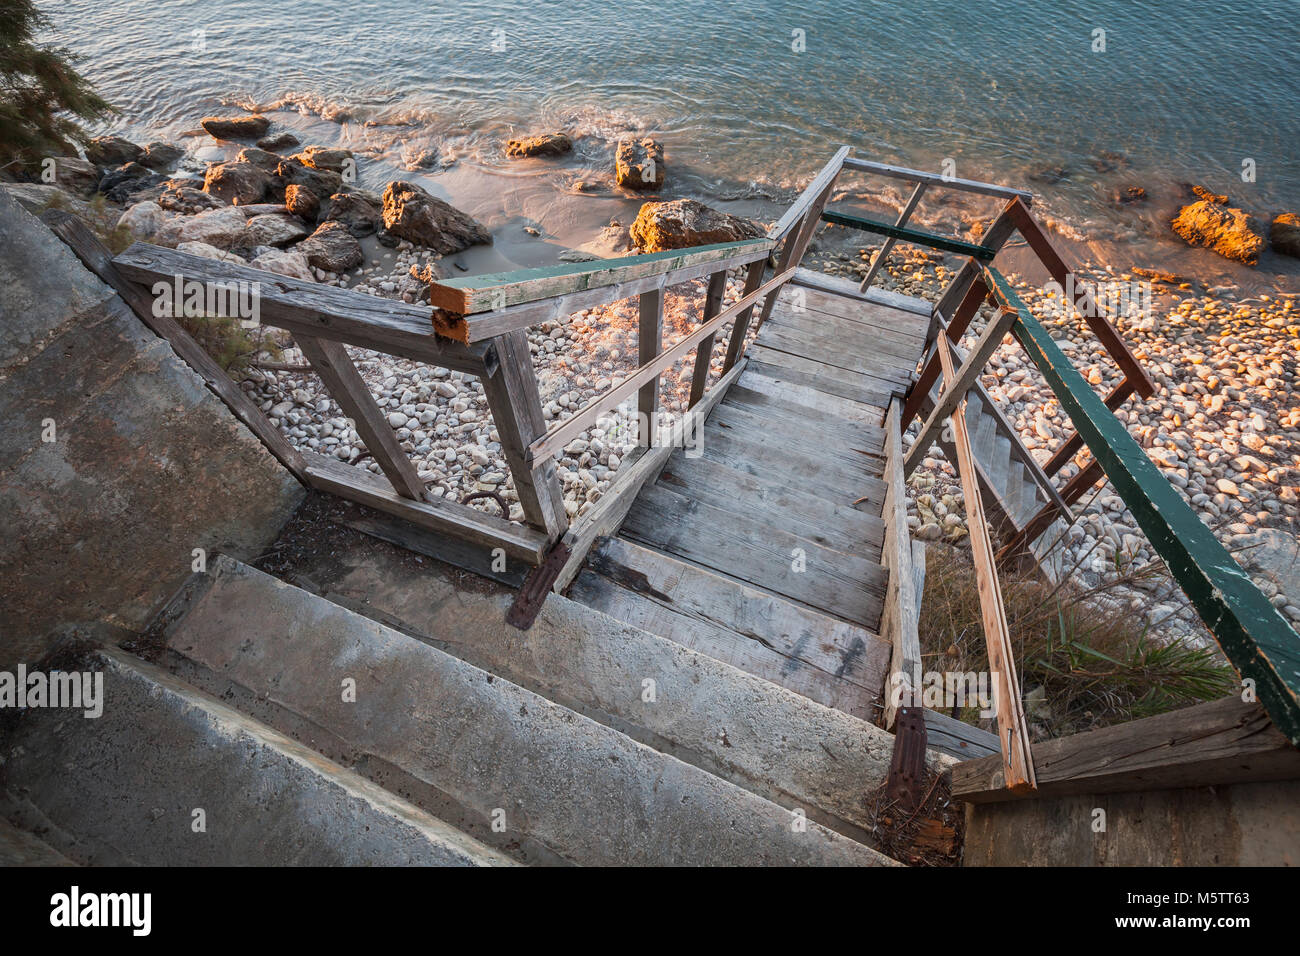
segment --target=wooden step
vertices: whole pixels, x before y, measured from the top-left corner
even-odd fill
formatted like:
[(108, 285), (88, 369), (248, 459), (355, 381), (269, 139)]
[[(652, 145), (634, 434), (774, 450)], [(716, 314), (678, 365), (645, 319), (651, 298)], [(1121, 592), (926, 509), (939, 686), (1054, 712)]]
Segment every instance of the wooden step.
[(883, 406), (859, 399), (848, 399), (819, 390), (815, 386), (793, 381), (778, 370), (763, 371), (750, 361), (736, 384), (765, 395), (787, 398), (827, 414), (834, 415), (849, 423), (872, 424), (882, 428), (885, 414)]
[(864, 429), (868, 429), (868, 434), (878, 435), (883, 444), (883, 428), (880, 422), (873, 420), (851, 421), (838, 414), (811, 407), (789, 396), (769, 394), (741, 384), (743, 378), (728, 390), (721, 404), (742, 408), (763, 415), (770, 413), (780, 415), (790, 420), (802, 421), (819, 435), (847, 437), (859, 441)]
[(765, 324), (757, 337), (761, 343), (769, 336), (808, 351), (803, 353), (820, 360), (830, 360), (843, 356), (890, 366), (913, 368), (920, 356), (915, 340), (908, 336), (893, 335), (881, 330), (857, 330), (845, 327), (845, 323), (818, 321), (827, 318), (816, 313), (806, 313), (802, 315), (787, 314)]
[(813, 471), (809, 469), (807, 459), (797, 452), (748, 440), (732, 431), (720, 429), (703, 440), (700, 447), (701, 458), (708, 459), (760, 479), (775, 475), (787, 486), (838, 504), (851, 506), (858, 498), (874, 496), (879, 476), (864, 476), (859, 469), (843, 470), (829, 465)]
[(619, 537), (599, 541), (584, 570), (571, 588), (568, 596), (626, 622), (677, 642), (830, 706), (869, 720), (882, 692), (890, 654), (889, 645), (872, 632)]
[(977, 459), (986, 464), (991, 460), (994, 439), (997, 429), (997, 419), (988, 413), (979, 402), (971, 402), (969, 406), (977, 409), (977, 414), (973, 439), (973, 450)]
[(829, 368), (823, 364), (753, 344), (747, 352), (750, 360), (746, 371), (754, 371), (782, 381), (786, 381), (812, 388), (828, 394), (884, 409), (895, 394), (901, 393), (903, 389), (886, 386), (876, 380), (847, 371)]
[(788, 334), (806, 334), (829, 338), (834, 337), (849, 345), (860, 348), (883, 344), (888, 354), (918, 359), (925, 340), (910, 332), (887, 327), (874, 327), (810, 309), (800, 313), (778, 307), (768, 323)]
[(987, 466), (986, 473), (995, 491), (1000, 497), (1004, 497), (1004, 490), (1006, 486), (1006, 479), (1011, 463), (1010, 449), (1011, 443), (1008, 437), (999, 433), (994, 437), (993, 446)]
[(719, 404), (710, 416), (701, 440), (706, 442), (715, 431), (721, 430), (743, 435), (766, 444), (776, 444), (807, 456), (807, 467), (833, 462), (852, 470), (860, 470), (867, 474), (879, 474), (883, 466), (883, 433), (881, 429), (864, 427), (853, 433), (824, 434), (814, 425), (780, 417), (771, 413), (765, 415), (724, 402)]
[(772, 480), (770, 474), (747, 474), (706, 458), (687, 458), (682, 451), (676, 451), (659, 477), (658, 483), (676, 492), (730, 512), (745, 515), (760, 512), (774, 522), (774, 526), (805, 536), (831, 547), (853, 553), (869, 541), (884, 538), (879, 516), (884, 498), (884, 482), (878, 480), (874, 498), (857, 507), (809, 494), (793, 484)]
[(659, 484), (644, 488), (630, 511), (622, 530), (624, 536), (762, 589), (873, 630), (878, 628), (887, 575), (880, 563), (880, 542), (870, 542), (860, 553), (850, 554), (823, 546), (808, 538), (772, 528), (765, 514), (740, 516), (680, 495)]
[(1023, 465), (1012, 457), (1009, 463), (1005, 481), (999, 485), (997, 489), (1004, 502), (1008, 513), (1019, 528), (1023, 526), (1022, 514), (1023, 510), (1021, 502), (1023, 493), (1028, 480)]

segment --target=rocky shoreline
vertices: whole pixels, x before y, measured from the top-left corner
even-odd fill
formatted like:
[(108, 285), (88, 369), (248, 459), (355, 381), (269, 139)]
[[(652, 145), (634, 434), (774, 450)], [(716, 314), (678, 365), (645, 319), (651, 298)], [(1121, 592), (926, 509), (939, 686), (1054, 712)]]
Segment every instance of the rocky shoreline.
[[(484, 225), (413, 183), (393, 179), (381, 194), (356, 188), (356, 158), (350, 150), (301, 145), (291, 133), (270, 134), (269, 121), (256, 115), (204, 118), (201, 126), (218, 141), (247, 142), (233, 160), (209, 163), (201, 179), (169, 174), (185, 151), (166, 142), (139, 146), (115, 136), (93, 140), (85, 158), (57, 159), (54, 182), (24, 188), (29, 203), (62, 191), (76, 203), (95, 193), (126, 206), (114, 225), (120, 238), (146, 240), (203, 256), (408, 302), (427, 301), (427, 281), (447, 273), (444, 257), (493, 238)], [(1192, 281), (1150, 270), (1093, 271), (1089, 278), (1098, 284), (1150, 281), (1155, 292), (1150, 313), (1120, 317), (1120, 327), (1159, 385), (1156, 397), (1118, 413), (1164, 473), (1206, 517), (1229, 547), (1250, 549), (1243, 558), (1276, 606), (1300, 624), (1300, 584), (1295, 563), (1300, 476), (1299, 313), (1294, 293), (1242, 298), (1230, 286), (1199, 290)], [(458, 499), (477, 491), (500, 491), (516, 521), (522, 517), (481, 387), (473, 378), (358, 349), (348, 349), (432, 494)], [(615, 303), (528, 330), (547, 420), (561, 420), (635, 367), (635, 304)], [(296, 444), (378, 472), (358, 436), (287, 338), (284, 353), (251, 366), (241, 385)], [(600, 239), (613, 255), (759, 236), (762, 227), (689, 200), (645, 204), (630, 227), (613, 219)], [(1062, 543), (1083, 574), (1096, 579), (1154, 557), (1123, 502), (1103, 485)], [(1032, 451), (1050, 447), (1073, 429), (1015, 345), (1003, 344), (983, 380)], [(558, 469), (571, 518), (595, 504), (635, 444), (635, 425), (626, 413), (566, 447)], [(1256, 260), (1266, 241), (1259, 223), (1221, 197), (1197, 187), (1170, 227), (1187, 241), (1245, 263)], [(955, 472), (937, 450), (912, 477), (908, 522), (921, 539), (959, 541), (966, 533)], [(1062, 317), (1059, 303), (1021, 279), (1017, 290), (1045, 319), (1094, 387), (1109, 389), (1119, 374), (1079, 320)], [(933, 299), (956, 264), (952, 257), (911, 249), (894, 253), (879, 280), (884, 287)], [(613, 177), (622, 190), (657, 194), (666, 179), (663, 149), (651, 138), (620, 142)], [(1169, 629), (1199, 630), (1166, 580), (1132, 596), (1133, 607)], [(668, 295), (665, 336), (669, 342), (695, 323), (704, 286), (698, 281)], [(810, 264), (832, 274), (858, 277), (869, 267), (871, 249), (829, 250), (826, 242)], [(530, 161), (563, 154), (573, 147), (567, 135), (557, 132), (510, 141), (506, 155)], [(683, 408), (692, 370), (689, 362), (664, 377), (665, 427)], [(1276, 251), (1296, 256), (1300, 221), (1286, 212), (1273, 219), (1269, 237)], [(728, 280), (727, 302), (740, 296), (740, 277)], [(724, 338), (720, 335), (713, 366), (720, 368)]]

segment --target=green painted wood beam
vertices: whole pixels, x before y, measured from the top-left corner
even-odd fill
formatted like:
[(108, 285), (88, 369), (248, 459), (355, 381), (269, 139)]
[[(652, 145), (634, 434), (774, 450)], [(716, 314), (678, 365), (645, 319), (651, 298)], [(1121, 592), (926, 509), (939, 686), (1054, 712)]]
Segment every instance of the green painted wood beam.
[(821, 218), (827, 222), (883, 235), (898, 240), (973, 257), (982, 261), (991, 261), (996, 254), (996, 249), (955, 239), (938, 236), (928, 233), (866, 219), (851, 215), (830, 211), (823, 211)]
[(1149, 540), (1241, 676), (1254, 681), (1257, 698), (1277, 728), (1300, 747), (1300, 636), (1257, 588), (1178, 491), (1170, 485), (1120, 421), (1116, 419), (997, 270), (990, 267), (983, 270), (990, 289), (1002, 307), (1015, 310), (1018, 317), (1011, 330), (1045, 378), (1077, 430)]

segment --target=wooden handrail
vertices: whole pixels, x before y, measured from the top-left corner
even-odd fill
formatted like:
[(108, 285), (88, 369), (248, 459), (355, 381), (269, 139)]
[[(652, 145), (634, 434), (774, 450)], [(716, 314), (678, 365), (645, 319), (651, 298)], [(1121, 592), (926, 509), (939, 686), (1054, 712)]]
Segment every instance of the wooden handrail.
[[(975, 565), (980, 603), (991, 677), (1002, 682), (996, 687), (997, 719), (1006, 788), (1014, 792), (1030, 790), (1036, 786), (1028, 731), (992, 543), (990, 539), (965, 418), (965, 398), (954, 407), (950, 418), (957, 454), (957, 464), (962, 486), (972, 553)], [(942, 369), (945, 389), (955, 394), (958, 380), (945, 332), (941, 332), (937, 353)]]
[(816, 200), (837, 178), (851, 149), (847, 146), (841, 146), (778, 221), (771, 226), (767, 233), (768, 238), (776, 242), (786, 237), (806, 215)]
[(1300, 636), (1256, 587), (1190, 505), (1168, 481), (1077, 370), (996, 269), (985, 268), (986, 281), (998, 297), (1019, 313), (1011, 330), (1044, 377), (1065, 412), (1154, 548), (1242, 677), (1254, 680), (1257, 697), (1277, 727), (1295, 744), (1300, 745)]
[(1026, 191), (983, 182), (955, 178), (908, 168), (889, 165), (853, 157), (847, 157), (843, 164), (845, 168), (882, 175), (887, 177), (925, 183), (932, 186), (977, 193), (1006, 198), (1019, 198), (1027, 202), (1032, 202), (1033, 194)]
[(596, 423), (602, 415), (616, 408), (627, 398), (685, 356), (691, 349), (708, 336), (716, 333), (719, 328), (763, 297), (775, 291), (792, 277), (794, 268), (777, 275), (686, 335), (671, 347), (636, 369), (620, 383), (594, 399), (578, 412), (533, 442), (528, 449), (528, 460), (533, 463), (550, 458), (576, 437)]
[(824, 210), (820, 217), (827, 222), (881, 235), (911, 243), (969, 256), (982, 261), (991, 261), (996, 254), (996, 249), (986, 246), (940, 236), (917, 230), (903, 228), (853, 215)]
[(607, 288), (629, 280), (669, 274), (691, 266), (732, 261), (738, 256), (766, 253), (776, 244), (769, 238), (758, 238), (606, 259), (431, 281), (430, 286), (431, 302), (434, 307), (463, 315), (470, 315), (583, 291)]

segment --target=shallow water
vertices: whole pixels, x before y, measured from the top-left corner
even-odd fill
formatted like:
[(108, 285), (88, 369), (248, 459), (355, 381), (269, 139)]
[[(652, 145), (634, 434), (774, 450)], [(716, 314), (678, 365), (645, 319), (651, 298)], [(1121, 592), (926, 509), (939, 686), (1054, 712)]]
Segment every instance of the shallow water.
[[(174, 138), (226, 104), (266, 109), (318, 142), (344, 142), (376, 161), (362, 174), (371, 186), (428, 161), (416, 176), (501, 229), (520, 219), (540, 221), (560, 239), (631, 208), (627, 199), (571, 197), (571, 180), (607, 175), (614, 140), (624, 132), (653, 131), (667, 145), (671, 194), (706, 196), (762, 212), (787, 199), (840, 142), (879, 160), (938, 170), (951, 159), (957, 176), (1021, 185), (1040, 195), (1043, 212), (1066, 236), (1088, 236), (1101, 257), (1127, 245), (1131, 263), (1187, 265), (1188, 254), (1168, 235), (1167, 218), (1185, 180), (1204, 183), (1263, 218), (1300, 206), (1300, 20), (1294, 0), (1170, 3), (1106, 0), (1085, 4), (1007, 0), (892, 3), (837, 0), (809, 5), (761, 0), (740, 4), (684, 0), (611, 4), (579, 0), (517, 4), (481, 0), (314, 3), (303, 0), (68, 2), (47, 6), (59, 40), (86, 57), (83, 69), (124, 113), (113, 128)], [(561, 163), (508, 163), (500, 149), (507, 135), (560, 127), (579, 137), (577, 154)], [(1255, 276), (1286, 283), (1295, 275), (1290, 262), (1268, 254)], [(1152, 200), (1144, 206), (1118, 207), (1113, 194), (1130, 183), (1145, 186)], [(1235, 268), (1198, 251), (1191, 263), (1232, 278)], [(507, 247), (506, 260), (546, 258)], [(1256, 182), (1241, 179), (1244, 160), (1254, 161)], [(943, 209), (926, 206), (922, 220), (940, 221)], [(1094, 51), (1097, 29), (1105, 30), (1105, 51)]]

